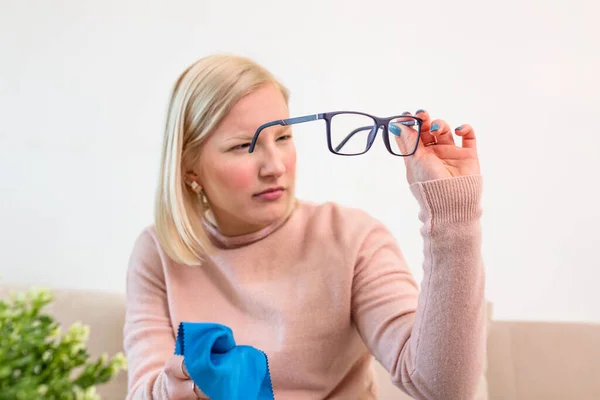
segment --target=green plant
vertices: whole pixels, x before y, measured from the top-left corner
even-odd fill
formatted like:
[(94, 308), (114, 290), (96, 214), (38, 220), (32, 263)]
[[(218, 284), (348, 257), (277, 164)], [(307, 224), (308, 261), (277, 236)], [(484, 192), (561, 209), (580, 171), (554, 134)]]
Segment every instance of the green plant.
[(126, 368), (126, 359), (122, 353), (118, 353), (110, 360), (105, 353), (95, 361), (90, 361), (86, 346), (89, 334), (89, 328), (79, 323), (72, 324), (63, 335), (58, 323), (50, 316), (42, 313), (42, 308), (53, 301), (53, 296), (50, 291), (42, 289), (32, 289), (19, 293), (12, 293), (9, 300), (0, 300), (0, 399), (21, 400), (45, 399), (52, 400), (85, 400), (100, 399), (94, 386), (111, 380), (119, 371)]

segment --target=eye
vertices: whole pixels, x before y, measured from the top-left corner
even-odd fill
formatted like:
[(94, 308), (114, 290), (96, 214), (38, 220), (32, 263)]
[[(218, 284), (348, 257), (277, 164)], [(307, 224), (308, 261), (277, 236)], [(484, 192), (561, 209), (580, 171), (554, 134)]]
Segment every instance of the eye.
[(250, 145), (250, 143), (244, 143), (235, 146), (230, 149), (230, 151), (241, 150), (248, 148)]
[(283, 141), (288, 140), (292, 138), (292, 136), (288, 134), (289, 135), (284, 135), (278, 138), (277, 140), (279, 141)]

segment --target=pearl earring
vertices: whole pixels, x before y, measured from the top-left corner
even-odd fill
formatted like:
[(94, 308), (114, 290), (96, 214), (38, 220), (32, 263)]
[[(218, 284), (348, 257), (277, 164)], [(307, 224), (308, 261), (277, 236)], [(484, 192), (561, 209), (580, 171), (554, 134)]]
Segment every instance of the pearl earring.
[(202, 186), (200, 186), (197, 182), (193, 181), (192, 182), (190, 185), (193, 191), (199, 194), (202, 192)]
[(205, 209), (209, 209), (209, 205), (208, 200), (205, 194), (201, 185), (194, 181), (192, 181), (189, 185), (195, 193), (199, 195), (202, 205)]

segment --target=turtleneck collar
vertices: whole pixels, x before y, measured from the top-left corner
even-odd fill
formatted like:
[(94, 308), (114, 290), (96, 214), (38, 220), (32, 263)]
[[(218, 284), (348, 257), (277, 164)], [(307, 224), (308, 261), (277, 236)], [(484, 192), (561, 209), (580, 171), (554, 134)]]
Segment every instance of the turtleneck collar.
[(234, 236), (227, 236), (221, 233), (214, 222), (214, 219), (210, 213), (204, 215), (202, 222), (209, 236), (217, 247), (228, 248), (235, 248), (244, 246), (260, 240), (266, 237), (281, 227), (290, 218), (297, 206), (298, 202), (295, 199), (289, 210), (280, 218), (261, 229), (257, 231), (245, 234)]

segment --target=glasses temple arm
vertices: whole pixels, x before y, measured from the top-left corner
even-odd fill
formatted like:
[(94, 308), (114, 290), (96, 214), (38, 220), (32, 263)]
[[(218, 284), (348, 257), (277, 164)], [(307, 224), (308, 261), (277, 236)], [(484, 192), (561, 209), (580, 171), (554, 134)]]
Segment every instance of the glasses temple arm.
[(350, 132), (340, 143), (335, 149), (336, 152), (339, 152), (342, 147), (357, 133), (366, 130), (373, 130), (374, 126), (375, 125), (371, 125), (367, 126), (364, 126), (356, 129)]
[(316, 120), (324, 118), (324, 114), (314, 114), (310, 115), (291, 118), (273, 121), (262, 125), (256, 131), (251, 143), (249, 147), (249, 153), (253, 152), (259, 135), (262, 130), (271, 126), (279, 125), (283, 126), (297, 124)]

